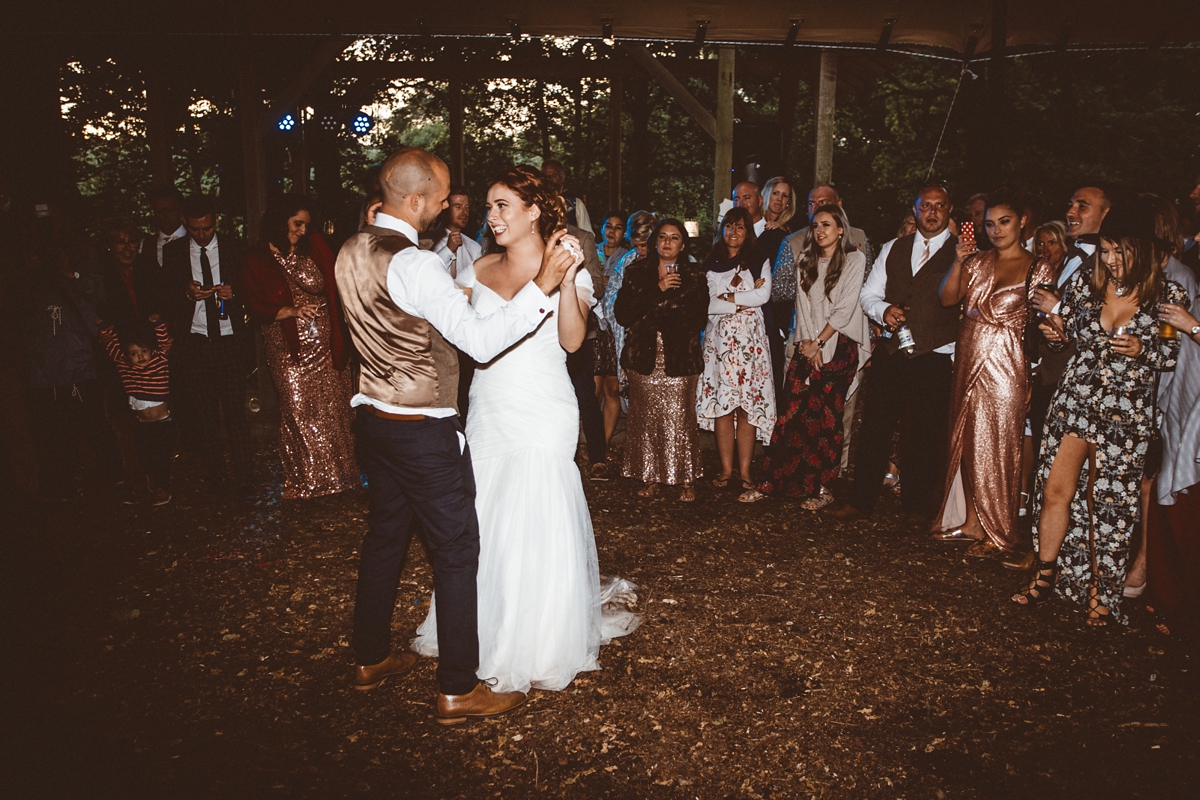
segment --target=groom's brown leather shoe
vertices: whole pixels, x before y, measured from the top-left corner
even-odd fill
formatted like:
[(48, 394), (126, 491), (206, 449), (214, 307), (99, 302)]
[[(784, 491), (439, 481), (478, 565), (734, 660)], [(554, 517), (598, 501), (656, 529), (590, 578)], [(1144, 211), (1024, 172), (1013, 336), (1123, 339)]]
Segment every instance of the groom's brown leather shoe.
[(437, 723), (444, 725), (451, 725), (465, 722), (468, 717), (490, 717), (506, 713), (522, 705), (528, 699), (524, 692), (493, 692), (485, 683), (480, 683), (470, 692), (463, 695), (453, 695), (439, 694), (437, 700)]
[(399, 655), (389, 655), (385, 660), (374, 665), (358, 665), (355, 669), (353, 681), (354, 688), (360, 690), (368, 690), (377, 687), (385, 678), (405, 673), (412, 669), (418, 662), (420, 657), (416, 653), (406, 652)]

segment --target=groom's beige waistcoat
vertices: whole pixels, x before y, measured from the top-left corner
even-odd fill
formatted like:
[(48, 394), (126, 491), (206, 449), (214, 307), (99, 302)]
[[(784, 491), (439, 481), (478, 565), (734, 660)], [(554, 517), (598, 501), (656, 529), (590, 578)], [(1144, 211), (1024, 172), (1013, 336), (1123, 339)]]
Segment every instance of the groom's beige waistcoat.
[(343, 245), (338, 254), (335, 273), (341, 302), (360, 363), (357, 392), (392, 406), (411, 408), (457, 408), (458, 364), (456, 351), (425, 319), (405, 313), (393, 301), (387, 288), (387, 273), (394, 254), (416, 245), (399, 232), (376, 226), (366, 226)]

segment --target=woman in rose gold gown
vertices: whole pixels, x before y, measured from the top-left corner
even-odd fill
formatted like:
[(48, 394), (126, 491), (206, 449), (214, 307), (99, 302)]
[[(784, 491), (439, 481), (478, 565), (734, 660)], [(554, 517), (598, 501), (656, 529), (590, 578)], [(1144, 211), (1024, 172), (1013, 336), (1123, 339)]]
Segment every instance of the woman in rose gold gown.
[(361, 484), (352, 430), (351, 379), (346, 367), (348, 352), (333, 275), (334, 255), (318, 235), (307, 233), (312, 220), (302, 199), (285, 195), (275, 200), (264, 216), (263, 233), (267, 240), (248, 255), (243, 290), (250, 317), (261, 324), (268, 363), (279, 398), (280, 412), (279, 451), (284, 473), (283, 499), (311, 498), (340, 492)]
[(1050, 262), (1037, 262), (1020, 244), (1025, 209), (1019, 201), (996, 197), (987, 210), (987, 231), (996, 248), (982, 252), (974, 251), (974, 241), (958, 243), (959, 256), (942, 289), (943, 304), (961, 292), (964, 313), (956, 345), (951, 397), (948, 470), (943, 505), (935, 520), (936, 539), (946, 542), (976, 540), (967, 554), (979, 557), (1019, 550), (1024, 544), (1017, 529), (1024, 427), (1030, 388), (1030, 370), (1023, 349), (1023, 335), (1027, 314), (1027, 285), (1030, 295), (1040, 283), (1054, 280)]

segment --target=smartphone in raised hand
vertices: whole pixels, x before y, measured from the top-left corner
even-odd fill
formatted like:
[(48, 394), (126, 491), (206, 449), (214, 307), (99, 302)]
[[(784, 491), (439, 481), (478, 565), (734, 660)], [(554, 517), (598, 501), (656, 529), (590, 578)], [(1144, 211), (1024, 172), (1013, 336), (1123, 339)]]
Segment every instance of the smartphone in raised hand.
[(975, 230), (975, 224), (971, 221), (966, 221), (960, 224), (960, 240), (965, 241), (975, 241), (976, 237)]

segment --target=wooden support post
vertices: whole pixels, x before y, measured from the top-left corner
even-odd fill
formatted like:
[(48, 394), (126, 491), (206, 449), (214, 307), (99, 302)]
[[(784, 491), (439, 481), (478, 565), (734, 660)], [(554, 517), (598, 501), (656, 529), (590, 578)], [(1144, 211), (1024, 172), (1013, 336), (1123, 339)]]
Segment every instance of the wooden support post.
[(820, 58), (817, 112), (814, 184), (831, 182), (832, 177), (834, 132), (837, 73), (837, 55), (835, 51), (822, 50)]
[(610, 78), (609, 117), (609, 207), (613, 209), (621, 209), (622, 169), (622, 124), (623, 80), (620, 76)]
[(465, 181), (464, 148), (464, 124), (462, 84), (460, 80), (452, 79), (449, 84), (450, 167), (451, 183), (457, 185), (463, 185)]
[(260, 222), (266, 205), (265, 164), (260, 133), (262, 104), (261, 93), (256, 80), (253, 48), (248, 38), (243, 41), (242, 56), (239, 61), (238, 106), (242, 136), (246, 199), (245, 236), (251, 242), (257, 242)]
[[(646, 46), (632, 42), (623, 42), (622, 46), (636, 63), (640, 66), (682, 106), (687, 112), (715, 141), (719, 140), (717, 121), (671, 72), (650, 53)], [(730, 80), (732, 83), (733, 48), (729, 48)], [(722, 60), (726, 48), (721, 48)]]
[(146, 123), (152, 183), (154, 187), (171, 186), (174, 182), (174, 175), (171, 166), (171, 155), (168, 140), (166, 113), (164, 106), (165, 86), (155, 67), (150, 66), (151, 73), (146, 80)]
[(716, 89), (716, 141), (714, 171), (714, 224), (717, 218), (718, 208), (722, 201), (730, 197), (732, 186), (734, 88), (735, 84), (735, 47), (722, 45), (719, 49), (718, 64), (718, 77)]

